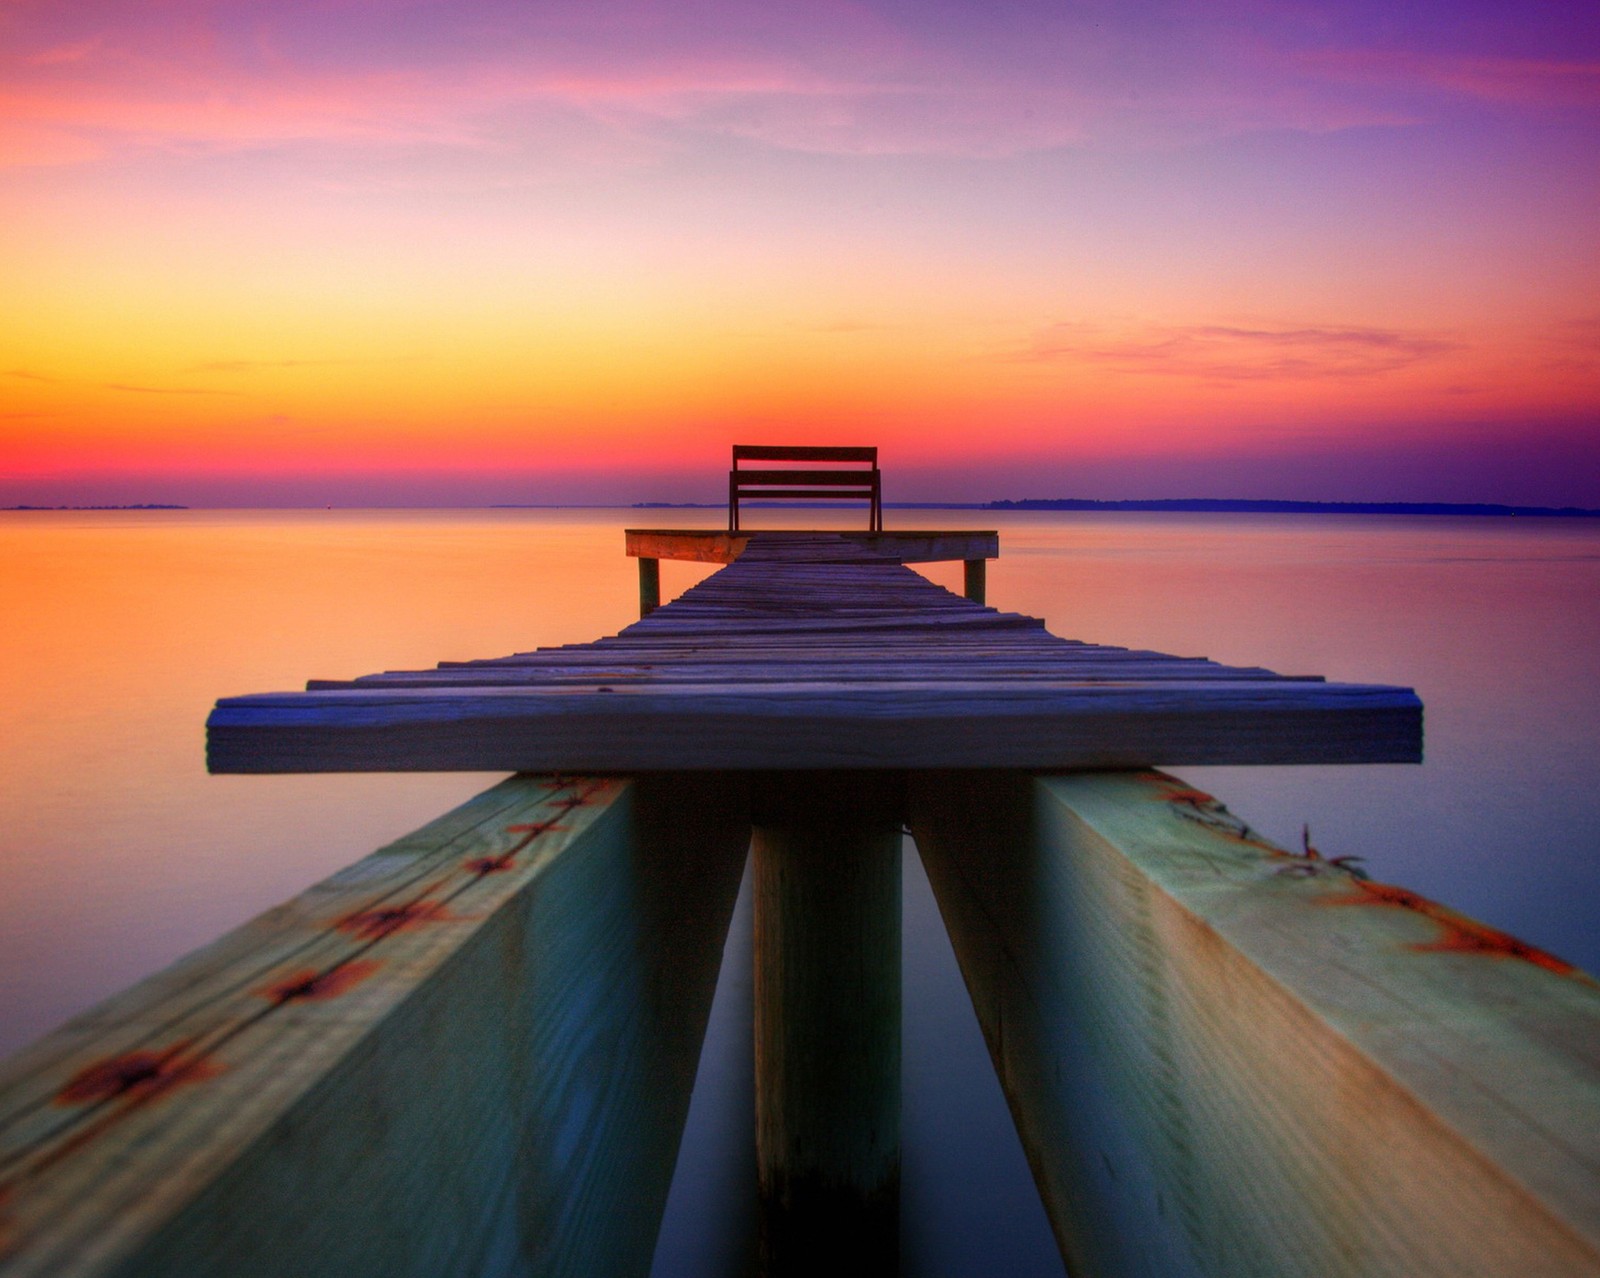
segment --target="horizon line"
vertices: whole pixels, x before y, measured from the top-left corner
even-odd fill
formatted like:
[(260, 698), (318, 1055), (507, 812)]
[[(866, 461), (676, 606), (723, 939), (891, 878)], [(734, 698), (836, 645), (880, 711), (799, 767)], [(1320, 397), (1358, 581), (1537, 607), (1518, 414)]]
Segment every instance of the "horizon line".
[[(883, 502), (884, 509), (915, 510), (1037, 511), (1131, 513), (1393, 514), (1446, 516), (1600, 518), (1600, 509), (1575, 506), (1550, 506), (1518, 503), (1227, 498), (1098, 499), (1084, 498), (1022, 498), (969, 502), (939, 501)], [(175, 503), (18, 504), (0, 507), (0, 513), (58, 513), (258, 510), (726, 510), (726, 502), (635, 501), (631, 502), (432, 504), (387, 503), (248, 505), (195, 505)], [(749, 508), (776, 509), (811, 508), (805, 501), (742, 502)], [(831, 510), (866, 509), (866, 502), (837, 502)]]

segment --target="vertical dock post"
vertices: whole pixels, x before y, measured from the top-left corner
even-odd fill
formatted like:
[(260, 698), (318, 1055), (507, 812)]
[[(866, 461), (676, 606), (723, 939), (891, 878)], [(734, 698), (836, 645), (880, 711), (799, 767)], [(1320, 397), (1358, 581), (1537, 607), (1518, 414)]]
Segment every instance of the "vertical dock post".
[(756, 785), (754, 815), (756, 1105), (763, 1272), (769, 1278), (844, 1269), (881, 1273), (898, 1272), (898, 1223), (901, 1013), (900, 968), (902, 781), (897, 774), (771, 773)]
[(986, 604), (986, 559), (979, 558), (964, 560), (964, 594), (967, 599), (979, 604)]
[(659, 559), (642, 556), (638, 558), (639, 576), (640, 618), (647, 616), (660, 606), (660, 586)]

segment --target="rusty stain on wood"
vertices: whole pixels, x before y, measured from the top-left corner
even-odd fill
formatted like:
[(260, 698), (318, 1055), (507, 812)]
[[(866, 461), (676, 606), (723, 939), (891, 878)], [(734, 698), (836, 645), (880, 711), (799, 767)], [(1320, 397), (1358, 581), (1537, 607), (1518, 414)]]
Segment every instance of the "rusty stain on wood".
[(1600, 1087), (1592, 1047), (1600, 1038), (1600, 990), (1565, 964), (1410, 891), (1364, 880), (1305, 841), (1301, 853), (1271, 845), (1206, 793), (1157, 772), (1042, 776), (996, 773), (930, 773), (912, 777), (911, 823), (1005, 1092), (1071, 1272), (1155, 1278), (1252, 1273), (1298, 1278), (1534, 1273), (1583, 1278), (1600, 1271)]
[[(380, 1276), (480, 1273), (483, 1251), (512, 1229), (533, 1272), (578, 1275), (630, 1272), (648, 1264), (750, 826), (738, 782), (514, 778), (65, 1026), (7, 1063), (0, 1077), (0, 1269), (13, 1276), (169, 1274), (241, 1276), (313, 1271)], [(462, 1213), (435, 1189), (446, 1181), (481, 1200), (484, 1212)], [(573, 1161), (559, 1143), (580, 1118), (586, 1154)], [(352, 1195), (363, 1204), (358, 1219), (339, 1205)], [(598, 1216), (614, 1222), (603, 1231), (580, 1224)]]
[(1366, 879), (1352, 878), (1350, 895), (1324, 898), (1321, 903), (1328, 906), (1368, 906), (1397, 908), (1413, 912), (1439, 925), (1440, 935), (1435, 941), (1410, 943), (1409, 949), (1419, 952), (1453, 952), (1521, 960), (1561, 976), (1573, 976), (1586, 981), (1592, 980), (1574, 965), (1505, 932), (1489, 926), (1405, 888)]

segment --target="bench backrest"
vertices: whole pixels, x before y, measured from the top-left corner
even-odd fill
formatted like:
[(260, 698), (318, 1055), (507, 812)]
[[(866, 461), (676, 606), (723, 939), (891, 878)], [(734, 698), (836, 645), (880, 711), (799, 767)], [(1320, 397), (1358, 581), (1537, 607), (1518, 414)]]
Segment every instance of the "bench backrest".
[[(733, 445), (729, 483), (729, 530), (740, 529), (739, 504), (742, 497), (820, 500), (859, 499), (865, 496), (869, 503), (869, 528), (875, 532), (882, 529), (881, 473), (877, 466), (877, 447), (783, 446)], [(741, 468), (740, 462), (833, 463), (860, 463), (863, 469)]]

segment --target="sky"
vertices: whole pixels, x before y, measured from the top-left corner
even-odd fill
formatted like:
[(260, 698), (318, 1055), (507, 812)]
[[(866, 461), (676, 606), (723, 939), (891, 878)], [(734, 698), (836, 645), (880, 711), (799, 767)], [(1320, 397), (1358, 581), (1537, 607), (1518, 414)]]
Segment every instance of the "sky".
[(378, 0), (0, 0), (0, 504), (403, 505), (718, 500), (731, 443), (878, 444), (889, 501), (1048, 497), (1495, 501), (1600, 506), (1600, 8), (1590, 0), (1145, 3), (546, 0), (389, 3)]

